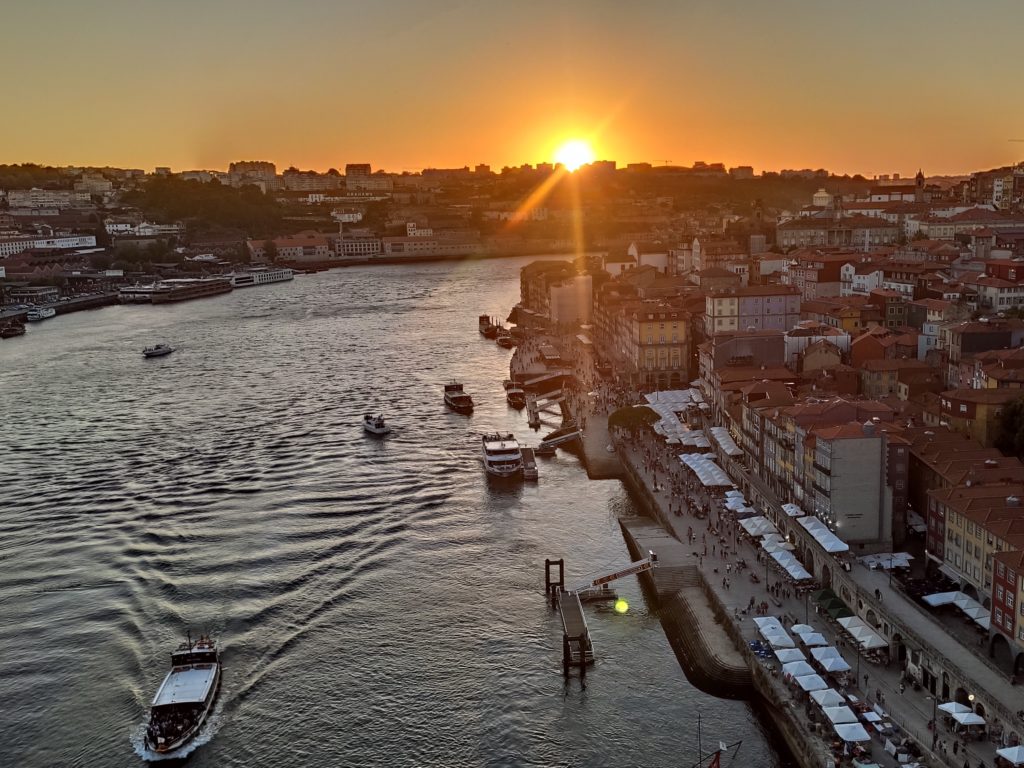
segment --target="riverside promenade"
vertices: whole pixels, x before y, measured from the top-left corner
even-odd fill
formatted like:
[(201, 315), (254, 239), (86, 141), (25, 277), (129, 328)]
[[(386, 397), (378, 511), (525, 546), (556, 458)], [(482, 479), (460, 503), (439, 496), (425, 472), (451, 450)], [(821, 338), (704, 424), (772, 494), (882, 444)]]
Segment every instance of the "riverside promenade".
[[(659, 524), (685, 547), (670, 549), (670, 566), (693, 565), (702, 575), (706, 596), (713, 606), (717, 604), (716, 614), (755, 673), (756, 687), (769, 704), (769, 712), (799, 758), (799, 750), (810, 750), (820, 758), (812, 762), (823, 766), (832, 727), (826, 723), (823, 729), (809, 721), (807, 707), (772, 672), (779, 662), (758, 659), (750, 653), (746, 643), (759, 637), (750, 606), (766, 606), (765, 614), (781, 617), (786, 624), (808, 623), (840, 651), (853, 669), (851, 684), (845, 691), (882, 708), (903, 733), (915, 741), (930, 765), (954, 768), (993, 768), (996, 745), (986, 741), (957, 742), (957, 738), (944, 724), (943, 713), (934, 711), (938, 703), (925, 692), (903, 686), (899, 666), (875, 664), (860, 656), (858, 648), (815, 611), (810, 601), (788, 590), (783, 578), (767, 565), (767, 558), (720, 507), (719, 501), (696, 484), (671, 447), (648, 429), (631, 436), (623, 435), (615, 441), (630, 478)], [(872, 760), (883, 766), (897, 766), (895, 759), (884, 750), (884, 741), (876, 738), (871, 741)], [(748, 565), (737, 573), (736, 565), (743, 561)], [(937, 724), (935, 732), (928, 727), (933, 718)]]

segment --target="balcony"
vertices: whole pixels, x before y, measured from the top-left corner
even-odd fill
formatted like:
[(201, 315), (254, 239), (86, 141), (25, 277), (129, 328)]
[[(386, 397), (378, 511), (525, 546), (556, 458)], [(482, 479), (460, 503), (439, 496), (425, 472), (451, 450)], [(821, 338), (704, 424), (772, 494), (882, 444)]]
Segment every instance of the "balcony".
[(820, 464), (816, 461), (812, 462), (812, 467), (816, 470), (827, 476), (831, 476), (831, 472), (830, 468)]

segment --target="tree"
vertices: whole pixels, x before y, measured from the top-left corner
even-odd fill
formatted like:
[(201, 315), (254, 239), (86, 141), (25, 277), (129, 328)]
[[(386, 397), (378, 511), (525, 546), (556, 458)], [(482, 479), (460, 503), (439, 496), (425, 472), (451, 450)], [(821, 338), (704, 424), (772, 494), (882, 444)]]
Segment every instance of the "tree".
[(1024, 458), (1024, 396), (1005, 405), (999, 417), (999, 426), (994, 445), (1005, 454)]
[(620, 408), (612, 413), (608, 419), (609, 426), (632, 430), (645, 426), (652, 425), (661, 419), (660, 415), (645, 405), (637, 405)]
[(278, 249), (273, 239), (267, 239), (264, 244), (264, 252), (266, 260), (271, 263), (276, 263), (278, 259), (279, 255)]

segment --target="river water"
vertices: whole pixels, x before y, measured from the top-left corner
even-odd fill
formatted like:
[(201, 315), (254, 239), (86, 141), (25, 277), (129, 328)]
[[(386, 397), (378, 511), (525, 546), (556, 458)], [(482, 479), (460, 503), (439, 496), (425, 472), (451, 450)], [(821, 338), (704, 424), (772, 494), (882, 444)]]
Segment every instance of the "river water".
[[(590, 482), (572, 455), (541, 458), (538, 484), (488, 484), (478, 458), (478, 434), (506, 428), (535, 445), (523, 414), (507, 408), (501, 386), (511, 354), (477, 334), (478, 313), (505, 314), (518, 298), (518, 271), (529, 259), (499, 261), (349, 268), (179, 305), (112, 307), (32, 324), (27, 335), (0, 345), (0, 766), (136, 766), (151, 758), (141, 740), (149, 701), (167, 670), (169, 652), (190, 630), (213, 632), (223, 645), (224, 679), (215, 713), (185, 762), (193, 766), (691, 766), (697, 760), (696, 717), (702, 714), (704, 742), (744, 740), (739, 760), (754, 768), (782, 763), (748, 705), (709, 697), (689, 686), (634, 576), (617, 584), (631, 608), (624, 616), (606, 607), (587, 608), (599, 660), (585, 680), (562, 681), (560, 623), (543, 599), (543, 559), (566, 557), (570, 584), (616, 569), (629, 560), (616, 520), (636, 511), (619, 481)], [(442, 384), (460, 378), (478, 405), (470, 418), (443, 407)], [(384, 440), (363, 435), (360, 418), (366, 411), (383, 411), (396, 431)], [(139, 350), (160, 341), (178, 348), (170, 357), (145, 360)]]

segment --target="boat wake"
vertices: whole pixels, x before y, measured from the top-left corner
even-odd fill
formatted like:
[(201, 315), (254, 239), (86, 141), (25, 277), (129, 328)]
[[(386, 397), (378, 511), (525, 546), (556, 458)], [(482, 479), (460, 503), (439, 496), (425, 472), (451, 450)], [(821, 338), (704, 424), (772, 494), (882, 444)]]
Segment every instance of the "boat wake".
[(130, 739), (134, 752), (140, 757), (148, 762), (160, 762), (170, 760), (180, 760), (186, 757), (200, 747), (210, 742), (219, 730), (224, 719), (224, 698), (220, 697), (213, 710), (206, 719), (197, 735), (181, 748), (169, 753), (157, 753), (147, 748), (145, 742), (145, 736), (149, 721), (148, 716), (131, 731)]

